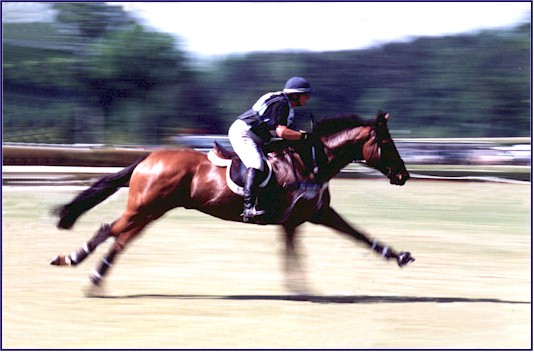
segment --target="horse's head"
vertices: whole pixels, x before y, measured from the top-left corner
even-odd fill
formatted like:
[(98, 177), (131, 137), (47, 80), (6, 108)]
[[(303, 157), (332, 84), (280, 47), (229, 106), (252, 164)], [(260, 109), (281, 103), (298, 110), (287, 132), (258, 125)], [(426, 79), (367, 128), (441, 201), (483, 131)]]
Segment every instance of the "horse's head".
[(380, 171), (390, 179), (391, 184), (404, 185), (410, 176), (397, 150), (388, 130), (387, 121), (390, 116), (386, 113), (380, 112), (375, 120), (364, 120), (355, 115), (322, 120), (315, 124), (314, 135), (323, 143), (328, 167), (322, 167), (323, 172), (317, 178), (329, 179), (349, 163), (354, 160), (365, 160), (367, 165)]
[(390, 135), (387, 125), (389, 114), (383, 112), (379, 112), (373, 129), (374, 135), (364, 146), (362, 152), (367, 165), (377, 169), (390, 179), (390, 183), (396, 185), (404, 185), (410, 176), (400, 155)]

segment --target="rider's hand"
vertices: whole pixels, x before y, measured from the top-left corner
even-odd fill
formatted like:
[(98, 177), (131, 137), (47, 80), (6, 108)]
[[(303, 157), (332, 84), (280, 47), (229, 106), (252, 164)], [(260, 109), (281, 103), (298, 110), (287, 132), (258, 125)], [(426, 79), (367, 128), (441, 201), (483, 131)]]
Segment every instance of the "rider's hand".
[(310, 135), (305, 131), (301, 130), (299, 132), (301, 133), (301, 137), (300, 140), (305, 140), (309, 139)]

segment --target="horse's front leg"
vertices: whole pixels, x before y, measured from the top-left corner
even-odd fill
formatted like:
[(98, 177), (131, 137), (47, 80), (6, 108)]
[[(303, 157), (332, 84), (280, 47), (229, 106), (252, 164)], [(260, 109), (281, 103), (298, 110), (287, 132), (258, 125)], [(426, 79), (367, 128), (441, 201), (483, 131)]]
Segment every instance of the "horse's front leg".
[(348, 224), (335, 210), (328, 206), (322, 208), (311, 221), (312, 223), (319, 224), (332, 228), (345, 234), (356, 240), (363, 242), (369, 246), (374, 251), (388, 260), (392, 258), (396, 259), (399, 266), (401, 267), (415, 260), (409, 252), (397, 252), (390, 247), (375, 240), (371, 240), (367, 235)]
[(284, 227), (284, 238), (285, 242), (284, 263), (284, 268), (286, 284), (286, 288), (291, 292), (304, 296), (308, 296), (311, 295), (305, 273), (301, 265), (296, 248), (295, 236), (296, 234), (296, 228), (292, 227)]

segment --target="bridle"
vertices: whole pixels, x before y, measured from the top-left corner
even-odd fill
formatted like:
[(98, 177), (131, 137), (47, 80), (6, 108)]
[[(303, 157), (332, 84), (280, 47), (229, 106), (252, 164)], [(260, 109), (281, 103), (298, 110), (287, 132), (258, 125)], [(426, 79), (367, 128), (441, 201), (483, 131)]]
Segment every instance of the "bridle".
[(378, 147), (379, 161), (380, 168), (381, 170), (385, 170), (388, 172), (383, 172), (386, 177), (392, 176), (393, 172), (394, 172), (392, 168), (388, 166), (384, 166), (384, 161), (382, 157), (383, 153), (382, 154), (382, 149), (392, 143), (392, 139), (391, 138), (387, 138), (385, 139), (379, 139), (377, 142)]
[(354, 162), (373, 167), (377, 169), (381, 172), (387, 177), (389, 177), (395, 172), (391, 167), (384, 165), (385, 161), (383, 158), (383, 148), (386, 147), (394, 141), (389, 137), (381, 138), (376, 130), (378, 126), (376, 124), (372, 129), (369, 138), (370, 139), (374, 138), (376, 140), (372, 143), (376, 145), (376, 149), (371, 153), (372, 157), (377, 156), (377, 162), (368, 163), (368, 160), (363, 160), (355, 159)]

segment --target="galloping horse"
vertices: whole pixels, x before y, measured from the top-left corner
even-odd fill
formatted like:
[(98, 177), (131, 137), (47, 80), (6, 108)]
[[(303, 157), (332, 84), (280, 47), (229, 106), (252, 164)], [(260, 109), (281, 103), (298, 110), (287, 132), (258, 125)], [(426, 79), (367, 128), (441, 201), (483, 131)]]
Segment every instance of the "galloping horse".
[[(270, 217), (260, 220), (260, 224), (278, 224), (284, 229), (286, 249), (286, 275), (299, 268), (295, 242), (296, 228), (307, 221), (329, 227), (365, 244), (386, 259), (396, 259), (397, 264), (402, 267), (415, 259), (407, 252), (398, 252), (350, 226), (330, 205), (329, 180), (353, 160), (365, 161), (366, 165), (382, 172), (395, 185), (403, 185), (410, 177), (390, 135), (387, 126), (388, 114), (380, 112), (375, 120), (366, 121), (356, 116), (341, 117), (323, 120), (316, 124), (310, 140), (294, 142), (266, 151), (274, 176), (260, 199), (266, 199), (270, 206)], [(204, 153), (189, 149), (174, 149), (154, 152), (116, 173), (104, 176), (70, 202), (55, 210), (60, 219), (56, 227), (70, 230), (78, 217), (107, 198), (129, 182), (129, 190), (127, 206), (122, 216), (109, 225), (103, 225), (90, 240), (70, 255), (58, 255), (49, 264), (76, 266), (109, 237), (114, 237), (115, 241), (108, 252), (89, 277), (93, 285), (99, 286), (112, 263), (130, 241), (140, 233), (146, 225), (160, 217), (173, 208), (180, 207), (197, 210), (221, 219), (241, 222), (242, 198), (229, 188), (226, 179), (226, 167), (215, 166)]]

